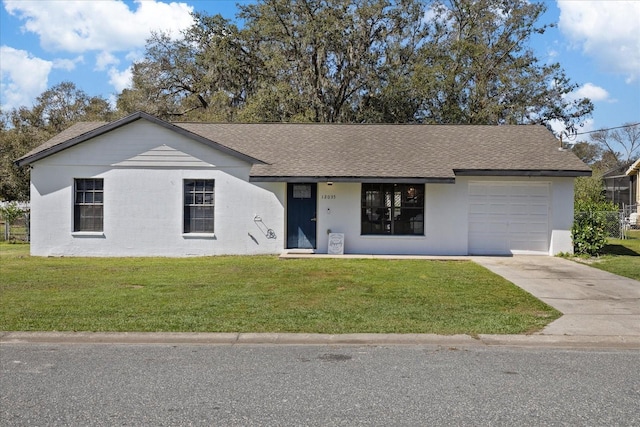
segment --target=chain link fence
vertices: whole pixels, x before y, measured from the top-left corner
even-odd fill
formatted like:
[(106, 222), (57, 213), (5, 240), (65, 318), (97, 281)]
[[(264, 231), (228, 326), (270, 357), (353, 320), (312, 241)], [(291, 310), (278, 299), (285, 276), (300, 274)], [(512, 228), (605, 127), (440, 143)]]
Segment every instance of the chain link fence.
[(640, 229), (640, 216), (638, 213), (638, 205), (629, 205), (618, 211), (584, 212), (576, 212), (573, 219), (577, 222), (588, 216), (593, 217), (597, 223), (602, 224), (603, 230), (607, 237), (621, 239), (625, 239), (629, 230), (635, 230)]
[(589, 223), (599, 224), (602, 226), (605, 236), (613, 238), (624, 238), (625, 234), (624, 218), (620, 212), (611, 211), (613, 212), (576, 212), (574, 216), (574, 221), (579, 222), (589, 219)]
[[(30, 242), (30, 215), (29, 204), (24, 203), (6, 202), (0, 202), (0, 241), (13, 241)], [(8, 211), (4, 209), (8, 207)]]

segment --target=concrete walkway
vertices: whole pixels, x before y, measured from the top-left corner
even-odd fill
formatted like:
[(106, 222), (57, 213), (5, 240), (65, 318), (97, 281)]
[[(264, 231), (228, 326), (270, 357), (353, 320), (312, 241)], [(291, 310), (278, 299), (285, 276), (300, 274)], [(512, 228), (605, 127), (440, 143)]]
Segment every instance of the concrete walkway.
[(619, 276), (573, 261), (555, 257), (537, 256), (516, 256), (512, 257), (473, 257), (473, 261), (510, 281), (563, 313), (562, 317), (548, 325), (541, 333), (542, 335), (583, 336), (614, 336), (640, 337), (640, 282), (635, 280)]

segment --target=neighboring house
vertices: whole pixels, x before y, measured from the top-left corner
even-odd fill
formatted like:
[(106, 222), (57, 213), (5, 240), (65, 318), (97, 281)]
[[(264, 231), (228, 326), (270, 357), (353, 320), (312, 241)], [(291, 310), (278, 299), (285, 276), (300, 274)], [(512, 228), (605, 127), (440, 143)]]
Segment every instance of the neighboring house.
[(15, 162), (31, 166), (31, 254), (43, 256), (180, 256), (237, 254), (277, 254), (289, 250), (305, 250), (326, 253), (330, 233), (344, 233), (344, 252), (358, 254), (421, 254), (444, 255), (487, 254), (553, 254), (572, 251), (570, 231), (573, 220), (573, 178), (592, 174), (589, 168), (569, 151), (560, 149), (556, 140), (544, 126), (398, 125), (344, 124), (236, 124), (168, 123), (142, 112), (111, 123), (80, 123), (71, 127)]
[(640, 213), (640, 159), (638, 159), (627, 169), (626, 174), (630, 180), (630, 205), (636, 205), (636, 212)]
[(604, 173), (602, 177), (604, 185), (605, 195), (606, 200), (613, 203), (621, 209), (631, 204), (630, 199), (630, 177), (625, 173), (629, 167), (629, 162), (623, 165), (609, 170)]

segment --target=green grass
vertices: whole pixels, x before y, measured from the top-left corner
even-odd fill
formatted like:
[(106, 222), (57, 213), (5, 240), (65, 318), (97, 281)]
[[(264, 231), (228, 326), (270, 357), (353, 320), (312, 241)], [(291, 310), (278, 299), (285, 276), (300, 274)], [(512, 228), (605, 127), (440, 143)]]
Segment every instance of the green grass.
[(398, 260), (315, 259), (282, 260), (267, 256), (182, 258), (41, 258), (28, 256), (28, 245), (0, 244), (0, 330), (115, 331), (299, 332), (318, 333), (397, 333), (478, 334), (482, 333), (513, 334), (532, 332), (540, 329), (561, 314), (504, 279), (471, 262), (452, 261)]
[(606, 271), (637, 280), (640, 280), (640, 230), (632, 230), (627, 232), (627, 239), (608, 239), (607, 244), (603, 250), (603, 254), (591, 263), (592, 266)]

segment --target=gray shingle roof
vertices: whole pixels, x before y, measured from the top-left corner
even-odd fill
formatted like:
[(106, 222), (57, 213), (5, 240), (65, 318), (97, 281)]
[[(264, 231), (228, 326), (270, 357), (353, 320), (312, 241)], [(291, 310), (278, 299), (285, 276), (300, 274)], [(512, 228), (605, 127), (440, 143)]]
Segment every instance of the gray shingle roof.
[[(200, 139), (204, 139), (263, 162), (253, 164), (251, 173), (252, 179), (301, 178), (361, 179), (366, 178), (441, 180), (452, 180), (456, 174), (527, 175), (554, 175), (577, 176), (590, 174), (590, 168), (569, 151), (560, 150), (558, 142), (545, 127), (532, 125), (488, 126), (462, 125), (398, 125), (376, 124), (240, 124), (174, 123), (176, 127)], [(84, 134), (92, 137), (102, 126), (109, 127), (103, 123), (82, 123), (73, 126), (45, 143), (19, 160), (18, 164), (27, 164), (40, 158), (44, 150), (55, 152), (56, 148), (75, 138), (76, 143), (82, 142)]]
[(75, 124), (59, 133), (50, 139), (35, 148), (20, 158), (18, 162), (22, 159), (25, 159), (45, 151), (50, 150), (70, 140), (82, 135), (86, 134), (107, 124), (107, 122), (81, 122)]

